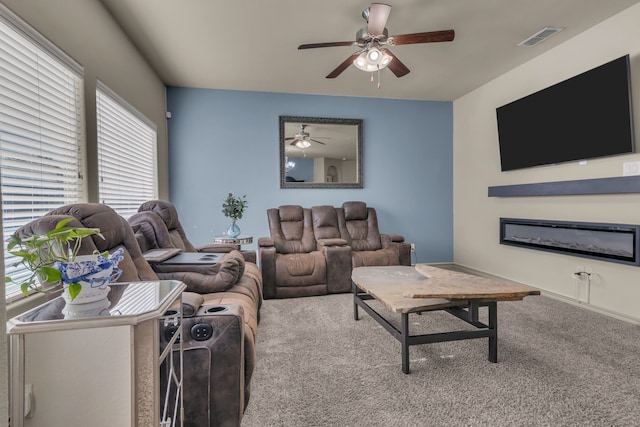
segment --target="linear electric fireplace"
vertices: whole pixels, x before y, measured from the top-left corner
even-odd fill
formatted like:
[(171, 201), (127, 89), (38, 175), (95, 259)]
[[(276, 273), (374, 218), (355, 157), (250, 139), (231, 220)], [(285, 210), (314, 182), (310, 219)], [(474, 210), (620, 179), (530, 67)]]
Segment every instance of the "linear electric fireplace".
[(640, 225), (574, 222), (524, 219), (500, 218), (500, 243), (502, 244), (565, 254), (633, 265), (640, 265)]

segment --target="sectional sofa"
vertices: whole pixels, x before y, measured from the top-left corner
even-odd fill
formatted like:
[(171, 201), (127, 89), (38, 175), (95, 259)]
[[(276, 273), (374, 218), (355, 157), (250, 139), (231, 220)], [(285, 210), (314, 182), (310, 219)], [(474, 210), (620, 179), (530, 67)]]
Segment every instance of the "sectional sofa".
[[(239, 426), (250, 396), (251, 380), (256, 357), (255, 345), (259, 312), (262, 301), (262, 281), (260, 272), (255, 264), (247, 261), (241, 253), (233, 248), (218, 254), (217, 262), (213, 265), (172, 267), (150, 264), (144, 257), (141, 245), (151, 250), (150, 234), (142, 235), (140, 223), (133, 226), (106, 205), (94, 203), (83, 203), (59, 207), (15, 232), (24, 237), (43, 234), (53, 229), (60, 220), (71, 217), (69, 226), (99, 228), (103, 237), (93, 236), (82, 241), (81, 255), (123, 249), (123, 259), (118, 266), (122, 271), (119, 282), (134, 282), (168, 279), (183, 281), (188, 287), (183, 297), (182, 343), (184, 351), (184, 378), (183, 382), (185, 426)], [(173, 333), (167, 325), (161, 325), (161, 345), (165, 345)], [(110, 301), (117, 300), (117, 295), (109, 295)]]

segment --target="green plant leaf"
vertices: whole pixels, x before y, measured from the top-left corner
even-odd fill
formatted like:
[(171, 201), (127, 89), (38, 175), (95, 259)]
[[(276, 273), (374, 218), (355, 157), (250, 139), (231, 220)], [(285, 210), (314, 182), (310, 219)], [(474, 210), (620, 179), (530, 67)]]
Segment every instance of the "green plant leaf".
[(25, 295), (29, 295), (30, 282), (23, 282), (20, 287), (21, 288), (21, 292)]
[(81, 284), (76, 282), (77, 283), (71, 283), (68, 287), (67, 289), (72, 302), (77, 297), (81, 291)]
[(227, 197), (223, 203), (222, 207), (222, 211), (225, 216), (233, 219), (234, 220), (241, 219), (243, 215), (244, 211), (248, 205), (248, 203), (246, 200), (246, 194), (241, 197), (234, 197), (232, 193), (228, 193)]
[(56, 230), (64, 228), (66, 224), (67, 224), (74, 219), (73, 217), (69, 217), (61, 220), (57, 223), (55, 229), (53, 230)]
[(17, 246), (21, 245), (22, 241), (19, 237), (15, 235), (11, 235), (7, 241), (7, 249), (9, 252), (16, 246)]
[(40, 281), (46, 283), (56, 283), (62, 280), (62, 276), (60, 271), (53, 267), (45, 266), (38, 268), (36, 272)]

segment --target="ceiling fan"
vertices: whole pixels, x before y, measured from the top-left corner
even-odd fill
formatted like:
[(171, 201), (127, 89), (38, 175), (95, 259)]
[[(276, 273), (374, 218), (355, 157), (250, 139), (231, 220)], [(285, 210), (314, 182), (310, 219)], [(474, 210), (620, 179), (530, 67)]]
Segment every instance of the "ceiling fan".
[[(300, 124), (300, 131), (292, 137), (285, 138), (285, 141), (292, 140), (290, 145), (294, 145), (300, 148), (307, 148), (311, 145), (310, 142), (311, 141), (324, 145), (326, 145), (325, 143), (316, 139), (312, 139), (309, 133), (305, 131), (307, 124)], [(328, 137), (314, 137), (316, 138), (329, 139)]]
[(454, 30), (435, 31), (389, 36), (386, 25), (392, 6), (382, 3), (373, 3), (362, 11), (362, 15), (368, 24), (356, 32), (356, 42), (351, 41), (304, 44), (300, 45), (297, 49), (305, 49), (344, 46), (357, 46), (361, 49), (350, 56), (330, 73), (325, 78), (335, 78), (352, 64), (362, 70), (371, 72), (380, 70), (387, 67), (398, 77), (402, 77), (411, 71), (389, 50), (385, 46), (452, 41), (455, 35)]

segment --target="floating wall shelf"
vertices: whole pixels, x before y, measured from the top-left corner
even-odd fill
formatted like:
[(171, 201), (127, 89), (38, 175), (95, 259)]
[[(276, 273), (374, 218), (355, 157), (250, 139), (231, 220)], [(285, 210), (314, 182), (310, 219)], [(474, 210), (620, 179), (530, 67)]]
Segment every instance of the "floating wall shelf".
[(627, 176), (623, 177), (617, 177), (564, 181), (512, 185), (494, 186), (488, 187), (488, 197), (520, 197), (543, 196), (574, 195), (617, 194), (640, 193), (640, 176)]

